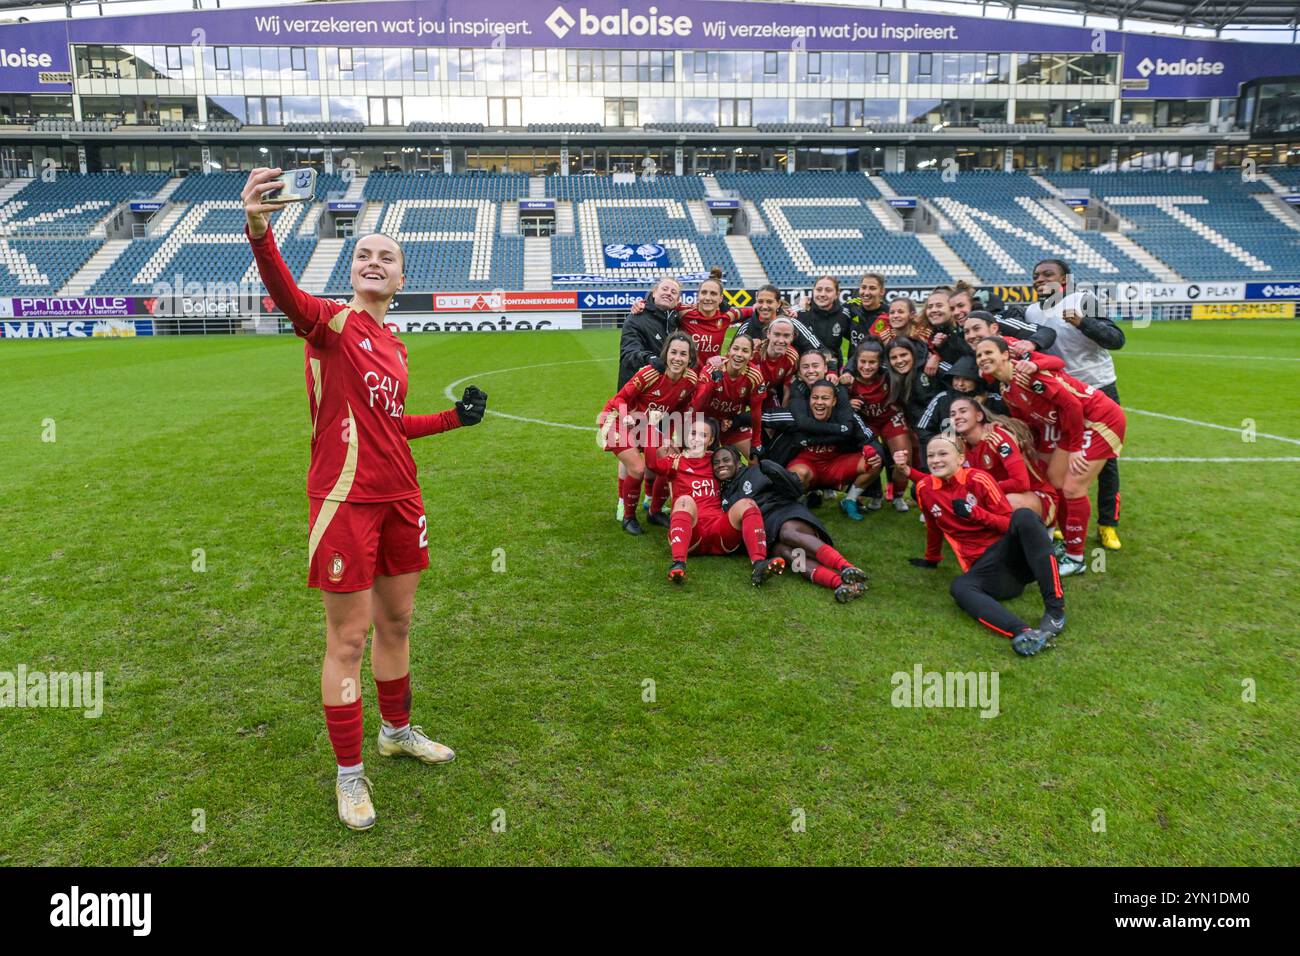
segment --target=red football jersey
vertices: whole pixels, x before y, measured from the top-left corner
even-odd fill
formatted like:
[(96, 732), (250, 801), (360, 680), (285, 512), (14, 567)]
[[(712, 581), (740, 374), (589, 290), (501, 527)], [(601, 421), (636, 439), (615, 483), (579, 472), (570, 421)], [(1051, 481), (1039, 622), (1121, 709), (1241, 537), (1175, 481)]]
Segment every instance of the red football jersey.
[(713, 514), (722, 514), (718, 485), (712, 467), (712, 453), (699, 457), (689, 457), (684, 454), (665, 456), (656, 447), (646, 449), (646, 466), (655, 473), (670, 479), (671, 496), (669, 500), (675, 500), (683, 495), (691, 497), (696, 506), (698, 519)]
[(787, 346), (783, 354), (774, 357), (766, 354), (753, 363), (763, 377), (767, 394), (780, 401), (786, 384), (791, 380), (797, 368), (799, 357), (798, 351), (792, 346)]
[(861, 418), (876, 431), (881, 430), (873, 424), (890, 418), (898, 413), (899, 409), (889, 401), (889, 379), (881, 373), (874, 382), (867, 382), (855, 377), (850, 388), (850, 400), (859, 400), (862, 404), (858, 411)]
[[(938, 562), (942, 557), (941, 542), (946, 539), (964, 573), (991, 546), (1005, 534), (1009, 526), (1012, 508), (992, 477), (979, 469), (962, 468), (946, 481), (913, 469), (911, 475), (925, 517), (927, 534), (926, 559)], [(952, 509), (952, 501), (964, 497), (972, 509), (970, 518), (959, 517)]]
[(761, 408), (766, 395), (764, 377), (757, 367), (751, 364), (734, 378), (724, 369), (716, 382), (711, 375), (701, 375), (692, 406), (695, 410), (722, 422), (724, 431), (730, 430), (727, 424), (747, 410), (751, 414), (750, 441), (761, 445)]
[[(1014, 380), (1003, 384), (1001, 394), (1004, 402), (1013, 416), (1026, 422), (1034, 435), (1037, 448), (1041, 455), (1049, 455), (1056, 447), (1072, 453), (1082, 448), (1084, 421), (1083, 406), (1075, 392), (1062, 378), (1068, 379), (1064, 372), (1037, 372), (1032, 378), (1030, 386), (1026, 387)], [(1086, 387), (1071, 379), (1080, 389)]]
[(1004, 493), (1022, 493), (1032, 490), (1029, 465), (1011, 435), (999, 425), (992, 425), (978, 445), (967, 452), (964, 463), (969, 467), (977, 468), (990, 474)]
[(721, 310), (710, 317), (706, 317), (697, 309), (693, 308), (678, 314), (677, 330), (688, 334), (695, 343), (697, 351), (697, 370), (702, 370), (710, 358), (721, 355), (722, 346), (728, 329), (733, 322), (748, 317), (747, 313), (751, 313), (753, 309), (735, 310)]
[(345, 303), (309, 295), (297, 288), (269, 229), (263, 236), (249, 239), (259, 271), (270, 296), (305, 341), (306, 384), (313, 425), (307, 491), (310, 497), (342, 502), (377, 502), (399, 500), (420, 494), (416, 468), (407, 440), (417, 436), (404, 412), (408, 380), (406, 348), (397, 336), (365, 311), (350, 310)]
[(662, 414), (685, 410), (690, 404), (695, 395), (699, 380), (695, 371), (687, 369), (679, 379), (675, 380), (648, 365), (638, 371), (604, 406), (603, 412), (619, 410), (622, 415), (641, 412)]

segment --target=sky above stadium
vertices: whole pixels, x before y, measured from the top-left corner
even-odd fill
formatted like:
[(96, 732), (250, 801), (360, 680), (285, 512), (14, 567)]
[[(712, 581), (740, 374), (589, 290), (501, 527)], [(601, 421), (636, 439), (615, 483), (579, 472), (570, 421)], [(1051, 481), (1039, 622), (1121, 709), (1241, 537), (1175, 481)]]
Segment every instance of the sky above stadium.
[[(977, 2), (949, 2), (945, 0), (840, 0), (839, 5), (857, 7), (893, 9), (982, 17), (988, 19), (1011, 19), (1010, 8), (993, 3), (986, 6)], [(195, 10), (194, 0), (102, 0), (98, 3), (85, 0), (73, 6), (73, 18), (98, 17), (104, 15), (135, 15), (156, 12)], [(1027, 5), (1019, 5), (1014, 19), (1058, 25), (1084, 25), (1084, 17), (1060, 11), (1037, 10)], [(1171, 25), (1129, 20), (1124, 25), (1125, 32), (1182, 35), (1192, 37), (1213, 37), (1213, 31), (1193, 28), (1182, 29)], [(1223, 31), (1222, 38), (1281, 43), (1293, 42), (1293, 34), (1287, 30), (1230, 28)], [(0, 22), (21, 17), (36, 20), (63, 19), (64, 7), (60, 6), (6, 8), (0, 11)], [(312, 0), (199, 0), (198, 8), (206, 10), (308, 3)], [(1114, 29), (1118, 27), (1114, 18), (1092, 16), (1087, 18), (1087, 25)], [(748, 0), (748, 2), (770, 2), (770, 0)]]

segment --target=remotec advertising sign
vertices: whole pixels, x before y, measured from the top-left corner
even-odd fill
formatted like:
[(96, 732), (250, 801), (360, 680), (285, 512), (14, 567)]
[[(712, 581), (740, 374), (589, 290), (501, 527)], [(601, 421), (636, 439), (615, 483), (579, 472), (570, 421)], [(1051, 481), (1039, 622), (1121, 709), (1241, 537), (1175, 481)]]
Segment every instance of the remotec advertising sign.
[(277, 5), (87, 18), (0, 26), (0, 87), (9, 92), (66, 91), (70, 44), (193, 44), (198, 36), (207, 45), (341, 47), (488, 47), (506, 44), (528, 48), (614, 49), (874, 51), (1121, 54), (1123, 95), (1142, 97), (1235, 97), (1242, 81), (1287, 72), (1279, 66), (1295, 63), (1295, 46), (1164, 36), (1030, 22), (840, 5), (793, 3), (741, 3), (730, 0), (657, 0), (651, 3), (614, 0), (561, 0), (522, 5), (513, 0), (385, 0), (378, 2)]

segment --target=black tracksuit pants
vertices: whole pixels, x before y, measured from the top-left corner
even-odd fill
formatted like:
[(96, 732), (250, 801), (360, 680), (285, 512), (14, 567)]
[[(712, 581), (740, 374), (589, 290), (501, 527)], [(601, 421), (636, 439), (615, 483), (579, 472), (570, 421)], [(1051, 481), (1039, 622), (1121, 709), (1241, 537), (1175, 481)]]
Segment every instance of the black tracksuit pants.
[(1021, 595), (1029, 581), (1037, 581), (1047, 611), (1060, 614), (1064, 608), (1062, 590), (1052, 547), (1052, 535), (1032, 511), (1022, 508), (1014, 511), (1007, 533), (980, 556), (967, 571), (952, 582), (950, 593), (961, 608), (984, 625), (1011, 637), (1030, 626), (999, 602)]

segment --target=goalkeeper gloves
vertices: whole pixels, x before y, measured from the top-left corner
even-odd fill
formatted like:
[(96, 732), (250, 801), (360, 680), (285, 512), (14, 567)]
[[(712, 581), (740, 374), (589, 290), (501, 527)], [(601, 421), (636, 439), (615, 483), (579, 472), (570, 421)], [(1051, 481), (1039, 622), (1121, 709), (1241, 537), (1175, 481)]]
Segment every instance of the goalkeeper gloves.
[(488, 395), (476, 386), (470, 385), (464, 391), (462, 397), (455, 407), (461, 426), (468, 426), (478, 424), (483, 419), (487, 404)]

